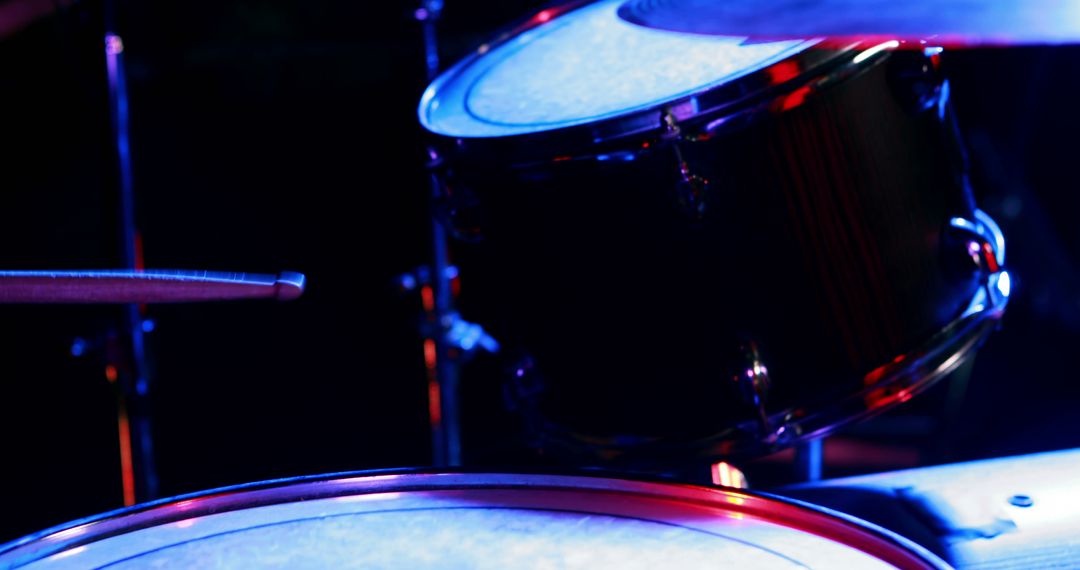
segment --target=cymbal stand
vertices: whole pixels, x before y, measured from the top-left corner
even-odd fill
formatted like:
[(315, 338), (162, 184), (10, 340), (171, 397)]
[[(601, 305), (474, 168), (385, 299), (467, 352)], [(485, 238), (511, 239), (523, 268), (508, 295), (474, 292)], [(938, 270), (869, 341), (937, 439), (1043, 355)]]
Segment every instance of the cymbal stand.
[[(145, 305), (129, 304), (124, 306), (118, 339), (119, 350), (108, 351), (106, 377), (117, 386), (117, 401), (124, 501), (128, 505), (153, 499), (158, 496), (158, 479), (154, 460), (150, 405), (150, 371), (147, 358), (144, 333), (153, 326), (145, 318)], [(135, 220), (135, 202), (128, 119), (128, 100), (123, 40), (116, 33), (116, 0), (105, 0), (104, 5), (104, 45), (111, 120), (118, 163), (119, 191), (119, 235), (122, 268), (134, 270), (143, 270), (141, 239)]]
[[(462, 464), (461, 425), (459, 395), (460, 366), (464, 358), (479, 348), (495, 353), (499, 344), (477, 325), (462, 320), (454, 308), (454, 283), (458, 270), (450, 264), (448, 230), (437, 212), (440, 203), (445, 197), (443, 182), (434, 170), (440, 159), (434, 147), (428, 147), (431, 191), (431, 233), (433, 257), (430, 266), (420, 268), (413, 274), (403, 276), (401, 283), (405, 290), (420, 289), (424, 315), (421, 327), (428, 392), (428, 413), (432, 442), (432, 458), (434, 466), (458, 466)], [(413, 15), (422, 27), (427, 81), (432, 82), (439, 72), (440, 62), (437, 38), (437, 24), (444, 5), (442, 0), (423, 0)]]

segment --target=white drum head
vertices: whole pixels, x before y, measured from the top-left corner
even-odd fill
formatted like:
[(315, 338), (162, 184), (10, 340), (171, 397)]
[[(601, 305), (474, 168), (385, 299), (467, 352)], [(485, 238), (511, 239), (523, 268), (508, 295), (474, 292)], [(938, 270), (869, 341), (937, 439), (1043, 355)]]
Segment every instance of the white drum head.
[(39, 568), (491, 568), (643, 568), (749, 568), (772, 569), (815, 568), (938, 568), (941, 563), (887, 534), (782, 501), (735, 491), (596, 478), (529, 475), (409, 474), (319, 480), (211, 494), (148, 508), (136, 508), (15, 543), (0, 550), (0, 566)]
[(493, 137), (525, 134), (584, 124), (650, 108), (722, 85), (807, 49), (815, 41), (786, 41), (763, 43), (745, 43), (746, 38), (689, 35), (648, 29), (622, 21), (616, 13), (623, 0), (601, 0), (557, 16), (557, 9), (542, 11), (530, 22), (537, 25), (489, 49), (483, 47), (478, 55), (449, 71), (426, 91), (420, 106), (420, 120), (431, 132), (454, 137)]

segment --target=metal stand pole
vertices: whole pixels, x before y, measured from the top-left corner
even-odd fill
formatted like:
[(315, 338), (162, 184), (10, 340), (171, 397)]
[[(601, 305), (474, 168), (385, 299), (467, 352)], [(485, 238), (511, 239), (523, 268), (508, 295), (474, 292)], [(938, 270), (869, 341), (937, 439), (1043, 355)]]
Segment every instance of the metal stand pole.
[[(424, 294), (424, 303), (430, 332), (425, 340), (425, 362), (428, 374), (429, 417), (432, 439), (433, 463), (437, 466), (457, 466), (462, 464), (461, 449), (460, 416), (458, 397), (459, 368), (453, 354), (454, 348), (446, 333), (455, 319), (446, 228), (435, 214), (434, 209), (443, 196), (443, 188), (439, 177), (432, 173), (431, 184), (433, 261)], [(424, 0), (414, 14), (422, 26), (424, 41), (427, 82), (434, 81), (440, 66), (436, 25), (443, 8), (443, 0)], [(433, 148), (430, 153), (434, 159)]]
[[(154, 460), (149, 406), (150, 382), (144, 339), (145, 307), (133, 304), (125, 306), (121, 330), (123, 348), (117, 356), (120, 362), (110, 362), (107, 369), (107, 377), (118, 382), (118, 411), (125, 505), (155, 499), (158, 495), (158, 481)], [(118, 160), (121, 261), (124, 268), (135, 270), (143, 269), (140, 239), (135, 220), (135, 209), (128, 120), (128, 100), (123, 53), (124, 47), (122, 39), (115, 32), (115, 1), (106, 1), (104, 6), (105, 18), (104, 42), (110, 111)]]

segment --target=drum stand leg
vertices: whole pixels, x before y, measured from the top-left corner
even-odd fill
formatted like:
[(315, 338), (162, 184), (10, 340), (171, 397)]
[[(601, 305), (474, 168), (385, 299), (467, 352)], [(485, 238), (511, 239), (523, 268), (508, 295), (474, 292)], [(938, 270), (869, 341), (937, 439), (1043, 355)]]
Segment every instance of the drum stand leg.
[(796, 446), (794, 466), (797, 478), (803, 482), (815, 482), (821, 480), (823, 468), (823, 438), (819, 438), (806, 441)]
[[(458, 399), (458, 383), (459, 369), (451, 354), (451, 345), (444, 332), (453, 314), (449, 253), (446, 229), (432, 212), (432, 234), (433, 260), (427, 282), (423, 286), (422, 293), (427, 329), (424, 340), (424, 358), (427, 377), (429, 416), (432, 444), (432, 459), (435, 466), (461, 466), (460, 421)], [(440, 65), (436, 29), (443, 5), (442, 0), (422, 0), (414, 15), (421, 25), (423, 34), (426, 75), (429, 83), (437, 75)], [(442, 186), (438, 176), (431, 175), (431, 203), (433, 209), (442, 195)]]
[(430, 266), (420, 268), (415, 273), (402, 276), (400, 283), (404, 290), (419, 289), (425, 317), (421, 325), (428, 394), (428, 411), (432, 442), (432, 459), (435, 466), (460, 466), (462, 462), (461, 427), (459, 395), (460, 365), (479, 350), (494, 353), (499, 351), (499, 343), (480, 326), (463, 320), (453, 307), (454, 286), (457, 270), (449, 261), (448, 231), (435, 211), (442, 195), (443, 186), (439, 177), (433, 173), (431, 177), (432, 191), (432, 232), (433, 260)]
[[(144, 342), (144, 307), (137, 305), (124, 306), (120, 337), (126, 346), (108, 357), (107, 376), (112, 380), (118, 380), (118, 424), (122, 462), (122, 476), (125, 505), (155, 499), (158, 495), (158, 480), (154, 462), (149, 405), (150, 378)], [(135, 270), (142, 269), (141, 249), (135, 219), (133, 180), (129, 141), (128, 116), (128, 102), (122, 40), (115, 32), (115, 2), (106, 1), (105, 6), (105, 55), (110, 108), (115, 146), (118, 160), (121, 258), (123, 267)]]
[[(450, 265), (446, 230), (433, 212), (431, 219), (433, 261), (421, 291), (425, 314), (424, 359), (427, 378), (429, 417), (432, 442), (432, 459), (435, 466), (461, 466), (460, 423), (458, 397), (458, 366), (451, 354), (452, 347), (445, 332), (453, 316)], [(422, 0), (414, 15), (421, 24), (423, 35), (426, 75), (429, 83), (437, 75), (440, 65), (436, 29), (443, 5), (442, 0)], [(442, 184), (437, 176), (431, 175), (431, 202), (433, 210), (442, 195)]]
[[(442, 179), (433, 169), (439, 161), (438, 153), (431, 147), (428, 154), (431, 167), (431, 206), (433, 261), (429, 267), (421, 268), (416, 274), (403, 276), (404, 290), (420, 286), (425, 315), (422, 331), (424, 338), (424, 358), (427, 375), (429, 418), (431, 429), (433, 465), (438, 466), (458, 466), (462, 464), (461, 426), (459, 396), (460, 365), (479, 348), (492, 353), (499, 351), (499, 344), (479, 326), (462, 320), (453, 306), (454, 295), (453, 282), (458, 270), (449, 263), (448, 229), (437, 213), (446, 195)], [(413, 15), (422, 26), (426, 73), (429, 85), (441, 70), (437, 36), (437, 24), (444, 6), (444, 0), (422, 0)]]
[[(425, 341), (425, 362), (428, 380), (429, 410), (433, 450), (433, 463), (437, 466), (460, 466), (462, 462), (458, 393), (459, 367), (451, 352), (453, 347), (445, 331), (447, 322), (453, 318), (448, 244), (446, 231), (441, 222), (433, 217), (432, 230), (434, 255), (430, 288), (432, 292), (430, 305), (425, 307), (431, 331)], [(433, 194), (436, 199), (441, 188), (439, 181), (433, 176)]]

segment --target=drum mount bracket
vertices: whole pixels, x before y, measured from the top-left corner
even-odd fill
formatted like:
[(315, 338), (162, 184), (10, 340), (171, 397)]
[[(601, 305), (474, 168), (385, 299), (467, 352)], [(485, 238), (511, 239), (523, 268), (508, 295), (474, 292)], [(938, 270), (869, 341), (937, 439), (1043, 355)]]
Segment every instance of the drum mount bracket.
[[(423, 337), (433, 339), (437, 337), (444, 341), (448, 346), (456, 350), (458, 360), (464, 361), (469, 359), (481, 350), (493, 354), (499, 352), (500, 344), (496, 339), (486, 332), (482, 326), (465, 320), (455, 311), (449, 311), (437, 318), (431, 311), (425, 311), (425, 316), (419, 328)], [(400, 275), (397, 279), (397, 287), (404, 293), (418, 291), (425, 306), (429, 304), (428, 299), (433, 283), (430, 267), (422, 266), (411, 272)], [(447, 266), (445, 278), (452, 282), (457, 279), (458, 271), (457, 266)]]
[(695, 171), (687, 160), (681, 144), (687, 140), (683, 135), (674, 113), (667, 109), (663, 114), (661, 120), (662, 133), (660, 140), (670, 145), (674, 153), (678, 169), (676, 187), (678, 204), (682, 211), (693, 219), (698, 220), (703, 218), (706, 211), (709, 180)]
[(742, 367), (734, 372), (733, 379), (745, 404), (754, 410), (760, 433), (764, 435), (771, 435), (777, 433), (771, 427), (773, 423), (770, 419), (765, 404), (767, 395), (772, 383), (767, 369), (760, 354), (757, 343), (753, 341), (743, 341), (738, 348)]

